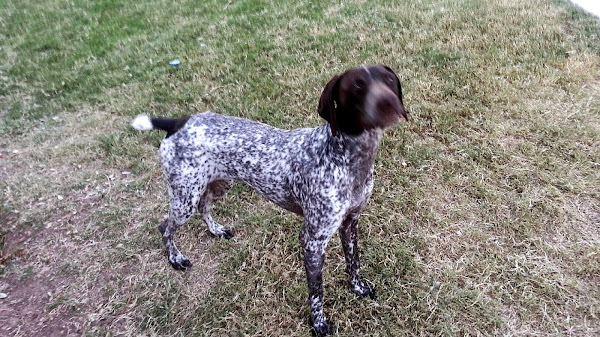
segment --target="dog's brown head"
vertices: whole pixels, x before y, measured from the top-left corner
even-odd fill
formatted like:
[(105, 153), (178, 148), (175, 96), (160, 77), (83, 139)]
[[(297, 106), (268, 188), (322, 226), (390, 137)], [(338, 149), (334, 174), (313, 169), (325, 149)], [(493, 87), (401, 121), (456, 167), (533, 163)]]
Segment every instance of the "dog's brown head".
[(356, 135), (373, 128), (385, 128), (397, 124), (402, 117), (408, 120), (406, 111), (403, 104), (400, 81), (394, 71), (384, 65), (375, 65), (367, 67), (360, 67), (349, 70), (340, 75), (335, 76), (328, 82), (323, 91), (319, 102), (318, 111), (321, 117), (330, 123), (332, 133), (335, 137), (339, 133)]

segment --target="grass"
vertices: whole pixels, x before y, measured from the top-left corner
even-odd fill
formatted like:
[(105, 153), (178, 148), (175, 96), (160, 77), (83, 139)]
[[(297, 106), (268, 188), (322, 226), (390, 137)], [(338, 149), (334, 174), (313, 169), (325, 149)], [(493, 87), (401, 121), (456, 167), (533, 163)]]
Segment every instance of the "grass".
[[(214, 211), (218, 220), (236, 228), (236, 237), (229, 241), (213, 239), (197, 216), (177, 234), (180, 247), (195, 263), (193, 270), (178, 274), (167, 264), (156, 228), (166, 212), (167, 199), (156, 150), (163, 134), (135, 132), (127, 123), (140, 112), (172, 117), (209, 110), (261, 121), (283, 128), (312, 127), (322, 123), (315, 111), (321, 88), (331, 76), (355, 65), (385, 63), (400, 73), (411, 122), (386, 132), (376, 160), (374, 194), (360, 221), (362, 273), (379, 294), (377, 301), (356, 299), (348, 290), (339, 238), (331, 240), (325, 268), (325, 308), (339, 336), (569, 335), (584, 336), (600, 334), (600, 154), (600, 22), (564, 1), (548, 0), (490, 2), (471, 0), (313, 2), (305, 1), (178, 2), (155, 0), (125, 4), (116, 0), (84, 1), (10, 1), (0, 4), (0, 213), (0, 291), (9, 295), (0, 301), (0, 330), (3, 335), (75, 334), (89, 336), (134, 335), (138, 336), (309, 335), (305, 280), (298, 240), (301, 220), (269, 203), (246, 186), (236, 185)], [(168, 66), (169, 59), (181, 59), (180, 67)]]

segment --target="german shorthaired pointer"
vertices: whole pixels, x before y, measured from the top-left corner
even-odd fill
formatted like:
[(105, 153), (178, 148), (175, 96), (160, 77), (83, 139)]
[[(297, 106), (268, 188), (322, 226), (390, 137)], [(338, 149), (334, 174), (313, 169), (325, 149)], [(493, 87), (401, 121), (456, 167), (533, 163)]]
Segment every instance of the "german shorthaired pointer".
[(318, 106), (318, 114), (328, 122), (319, 127), (310, 129), (283, 130), (245, 119), (225, 116), (208, 112), (178, 119), (151, 118), (145, 115), (138, 115), (131, 124), (138, 130), (162, 129), (168, 132), (161, 144), (159, 154), (168, 184), (170, 206), (167, 219), (158, 227), (167, 250), (169, 262), (180, 271), (192, 266), (190, 260), (177, 249), (173, 237), (178, 227), (184, 224), (198, 208), (210, 232), (216, 236), (229, 239), (234, 235), (231, 230), (215, 222), (210, 213), (213, 202), (225, 194), (233, 180), (244, 181), (272, 202), (305, 218), (300, 235), (307, 275), (311, 322), (315, 332), (320, 336), (331, 332), (323, 311), (322, 271), (327, 243), (337, 230), (341, 236), (351, 290), (359, 296), (374, 296), (374, 291), (360, 280), (357, 240), (359, 215), (367, 203), (373, 187), (373, 168), (377, 149), (385, 128), (397, 124), (402, 117), (408, 119), (403, 104), (400, 80), (388, 66), (377, 65), (355, 68), (333, 77), (324, 88)]

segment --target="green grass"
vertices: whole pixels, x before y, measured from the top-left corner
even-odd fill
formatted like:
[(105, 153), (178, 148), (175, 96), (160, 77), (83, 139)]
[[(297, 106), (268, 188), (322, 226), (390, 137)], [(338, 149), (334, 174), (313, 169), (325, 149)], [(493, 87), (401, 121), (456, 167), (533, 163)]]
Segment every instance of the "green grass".
[[(0, 4), (0, 210), (0, 291), (10, 295), (0, 302), (0, 335), (60, 333), (62, 327), (86, 336), (127, 335), (172, 336), (308, 336), (307, 294), (298, 237), (302, 220), (265, 201), (247, 186), (236, 185), (214, 211), (219, 221), (234, 226), (237, 236), (229, 241), (213, 239), (198, 216), (178, 232), (178, 247), (191, 258), (195, 268), (185, 274), (173, 271), (166, 260), (156, 227), (166, 213), (168, 201), (156, 151), (163, 134), (132, 131), (128, 124), (137, 113), (175, 117), (210, 110), (264, 122), (283, 128), (312, 127), (322, 123), (315, 110), (322, 87), (333, 75), (357, 65), (383, 63), (395, 69), (401, 78), (411, 121), (386, 132), (375, 165), (375, 190), (360, 222), (362, 274), (379, 292), (377, 301), (357, 299), (348, 289), (339, 239), (335, 236), (328, 249), (325, 272), (325, 309), (339, 336), (571, 335), (584, 336), (600, 334), (600, 156), (600, 22), (562, 0), (494, 1), (463, 0), (314, 2), (305, 1), (113, 1), (9, 1)], [(179, 67), (168, 66), (169, 59), (181, 59)]]

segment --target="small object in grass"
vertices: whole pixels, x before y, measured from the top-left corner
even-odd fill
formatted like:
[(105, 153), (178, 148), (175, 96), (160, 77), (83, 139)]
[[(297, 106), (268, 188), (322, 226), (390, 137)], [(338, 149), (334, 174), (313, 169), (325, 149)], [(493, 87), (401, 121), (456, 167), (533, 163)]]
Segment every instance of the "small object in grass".
[(406, 165), (408, 164), (404, 161), (400, 164), (404, 167), (408, 166)]
[(176, 66), (180, 64), (181, 63), (179, 59), (177, 59), (169, 61), (169, 64), (173, 66)]
[(63, 200), (65, 198), (63, 196), (59, 195), (57, 195), (57, 199), (59, 200)]
[(8, 297), (8, 294), (4, 293), (0, 293), (0, 299), (4, 299)]

